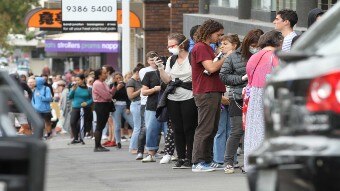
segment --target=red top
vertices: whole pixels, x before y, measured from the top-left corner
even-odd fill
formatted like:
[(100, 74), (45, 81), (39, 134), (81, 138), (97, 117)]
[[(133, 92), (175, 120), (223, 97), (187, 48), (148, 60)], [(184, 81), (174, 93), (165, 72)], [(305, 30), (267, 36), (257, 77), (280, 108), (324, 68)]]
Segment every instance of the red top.
[(246, 71), (248, 76), (248, 84), (252, 87), (262, 88), (265, 86), (266, 82), (266, 76), (271, 73), (273, 68), (278, 65), (279, 62), (277, 57), (275, 56), (274, 51), (262, 50), (257, 53), (250, 57), (250, 58), (247, 63), (246, 67)]
[(100, 80), (97, 80), (93, 83), (92, 94), (94, 102), (110, 102), (115, 91), (115, 89), (114, 87), (110, 90), (108, 86), (105, 82), (101, 82)]
[(223, 83), (220, 79), (219, 74), (220, 70), (217, 71), (209, 75), (203, 73), (205, 69), (202, 63), (203, 61), (210, 60), (212, 61), (215, 57), (214, 53), (211, 47), (208, 45), (202, 42), (197, 42), (191, 52), (191, 56), (192, 76), (193, 94), (200, 94), (212, 92), (219, 92), (224, 93), (226, 89), (224, 84)]

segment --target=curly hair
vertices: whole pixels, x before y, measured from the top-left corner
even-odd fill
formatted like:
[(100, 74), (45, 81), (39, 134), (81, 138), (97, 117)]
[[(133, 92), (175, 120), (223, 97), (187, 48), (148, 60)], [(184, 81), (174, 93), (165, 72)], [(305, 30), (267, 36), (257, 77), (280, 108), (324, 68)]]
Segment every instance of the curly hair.
[(242, 57), (248, 60), (252, 55), (249, 50), (249, 46), (253, 44), (257, 44), (260, 38), (260, 36), (264, 34), (264, 32), (260, 29), (252, 29), (254, 30), (250, 30), (246, 36), (244, 38), (241, 47), (241, 53)]
[(223, 25), (215, 20), (210, 19), (206, 21), (199, 27), (194, 35), (195, 42), (203, 42), (207, 40), (213, 33), (217, 32), (222, 29), (224, 29)]

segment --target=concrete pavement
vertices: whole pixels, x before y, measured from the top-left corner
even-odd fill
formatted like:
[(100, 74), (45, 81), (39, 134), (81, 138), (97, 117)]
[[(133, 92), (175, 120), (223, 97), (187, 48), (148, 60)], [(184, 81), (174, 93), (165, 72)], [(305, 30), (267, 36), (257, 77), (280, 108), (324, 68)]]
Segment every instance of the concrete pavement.
[(93, 153), (94, 140), (85, 140), (86, 145), (67, 145), (70, 140), (67, 135), (59, 135), (51, 140), (46, 141), (49, 147), (48, 152), (46, 179), (46, 191), (133, 191), (148, 191), (152, 190), (163, 191), (177, 191), (193, 190), (198, 191), (203, 190), (244, 191), (248, 190), (246, 176), (237, 169), (235, 174), (227, 175), (223, 171), (219, 171), (206, 173), (194, 173), (189, 169), (178, 169), (174, 170), (171, 168), (173, 164), (159, 164), (159, 159), (154, 163), (148, 163), (144, 164), (140, 161), (135, 160), (136, 155), (128, 154), (128, 146), (129, 142), (123, 142), (121, 151), (111, 147), (111, 152), (101, 153)]

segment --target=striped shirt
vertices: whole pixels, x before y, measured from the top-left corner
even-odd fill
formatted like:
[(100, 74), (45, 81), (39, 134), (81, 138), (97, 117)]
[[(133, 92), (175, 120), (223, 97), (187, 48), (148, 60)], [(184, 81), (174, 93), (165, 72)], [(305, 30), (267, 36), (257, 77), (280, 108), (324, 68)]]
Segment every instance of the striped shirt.
[(282, 51), (287, 52), (289, 52), (291, 48), (292, 40), (296, 35), (297, 37), (297, 35), (293, 30), (290, 34), (285, 37), (284, 38), (282, 46)]

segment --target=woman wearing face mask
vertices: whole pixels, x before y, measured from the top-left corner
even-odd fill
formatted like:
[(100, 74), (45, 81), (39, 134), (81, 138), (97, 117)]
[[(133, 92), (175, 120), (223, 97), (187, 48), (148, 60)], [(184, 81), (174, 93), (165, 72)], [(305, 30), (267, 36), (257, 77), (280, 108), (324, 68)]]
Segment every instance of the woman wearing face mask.
[(227, 142), (227, 148), (226, 159), (225, 174), (234, 173), (234, 157), (237, 151), (239, 144), (240, 140), (243, 136), (244, 132), (242, 128), (242, 107), (243, 103), (242, 94), (242, 89), (246, 86), (247, 82), (246, 68), (246, 64), (250, 57), (258, 51), (257, 44), (260, 37), (263, 33), (263, 31), (259, 29), (255, 29), (248, 32), (244, 39), (240, 48), (239, 48), (231, 54), (229, 56), (225, 61), (220, 72), (220, 77), (223, 82), (228, 86), (230, 86), (229, 94), (228, 96), (230, 100), (229, 112), (231, 123), (231, 130), (230, 135)]
[(183, 34), (173, 33), (168, 36), (168, 51), (174, 55), (169, 58), (166, 64), (165, 71), (162, 62), (157, 62), (158, 67), (162, 81), (170, 86), (174, 86), (175, 90), (174, 93), (169, 93), (167, 97), (167, 106), (175, 136), (175, 144), (179, 160), (175, 164), (173, 168), (191, 168), (192, 164), (192, 153), (195, 130), (197, 126), (198, 119), (197, 106), (196, 108), (192, 90), (192, 71), (190, 61), (190, 56), (188, 51), (189, 47), (189, 41)]

